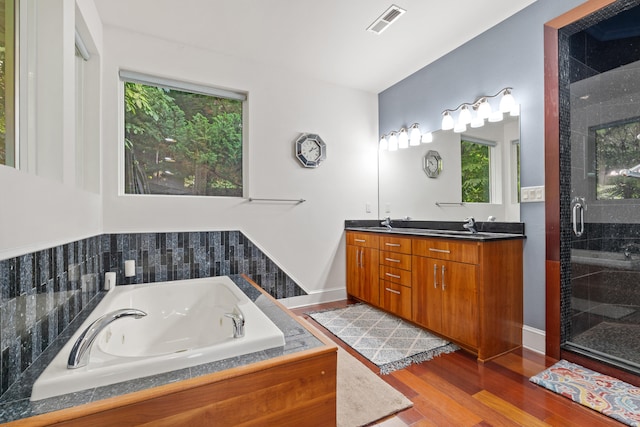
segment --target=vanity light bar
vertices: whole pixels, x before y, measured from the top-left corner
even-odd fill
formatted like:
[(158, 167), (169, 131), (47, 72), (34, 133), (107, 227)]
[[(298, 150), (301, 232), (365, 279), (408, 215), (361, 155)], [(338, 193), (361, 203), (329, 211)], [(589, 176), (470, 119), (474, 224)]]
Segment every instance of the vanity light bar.
[[(468, 126), (475, 128), (483, 127), (487, 122), (499, 122), (503, 120), (504, 114), (508, 113), (512, 116), (519, 116), (520, 108), (513, 96), (511, 87), (505, 87), (493, 95), (483, 95), (477, 98), (474, 102), (461, 104), (453, 109), (445, 109), (442, 113), (441, 130), (452, 130), (457, 133), (466, 132)], [(406, 128), (404, 127), (397, 131), (392, 131), (381, 136), (378, 145), (380, 151), (393, 151), (419, 145), (423, 143), (430, 143), (434, 140), (432, 132), (421, 133), (418, 122)], [(491, 107), (489, 100), (501, 96), (499, 108), (495, 110)], [(459, 110), (458, 120), (455, 120), (452, 114)]]
[(404, 127), (397, 131), (392, 131), (386, 135), (382, 135), (379, 141), (379, 149), (382, 151), (394, 151), (407, 148), (411, 146), (417, 146), (423, 143), (431, 143), (433, 140), (433, 136), (431, 132), (421, 133), (420, 128), (418, 123), (415, 123), (407, 128)]
[[(485, 121), (492, 122), (498, 122), (503, 120), (503, 114), (508, 113), (512, 116), (518, 116), (520, 111), (519, 107), (511, 93), (512, 89), (510, 86), (502, 89), (494, 95), (483, 95), (479, 97), (472, 103), (463, 103), (453, 109), (445, 109), (442, 114), (441, 130), (453, 130), (457, 133), (465, 132), (468, 125), (475, 129), (484, 126)], [(493, 110), (488, 100), (503, 95), (500, 101), (498, 110)], [(452, 113), (460, 110), (457, 121), (454, 120)], [(471, 112), (472, 110), (476, 112), (475, 117)]]

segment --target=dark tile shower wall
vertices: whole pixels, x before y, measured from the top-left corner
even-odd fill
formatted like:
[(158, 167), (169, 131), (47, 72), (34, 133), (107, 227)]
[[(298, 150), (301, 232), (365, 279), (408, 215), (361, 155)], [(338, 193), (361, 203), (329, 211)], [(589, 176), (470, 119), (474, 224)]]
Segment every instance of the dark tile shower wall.
[(77, 314), (99, 291), (99, 278), (103, 270), (101, 251), (103, 236), (97, 236), (6, 260), (0, 261), (0, 395), (4, 393), (19, 376), (66, 327)]
[(624, 252), (625, 247), (629, 247), (633, 253), (640, 253), (640, 224), (626, 223), (585, 223), (585, 231), (582, 237), (571, 236), (571, 247), (575, 249), (580, 249), (609, 252), (616, 252), (620, 253)]
[(240, 231), (216, 231), (209, 232), (118, 234), (97, 236), (9, 259), (0, 261), (0, 396), (4, 393), (101, 289), (106, 271), (117, 271), (118, 284), (128, 283), (124, 277), (124, 260), (136, 260), (136, 278), (129, 282), (145, 283), (245, 273), (275, 298), (283, 298), (307, 294)]

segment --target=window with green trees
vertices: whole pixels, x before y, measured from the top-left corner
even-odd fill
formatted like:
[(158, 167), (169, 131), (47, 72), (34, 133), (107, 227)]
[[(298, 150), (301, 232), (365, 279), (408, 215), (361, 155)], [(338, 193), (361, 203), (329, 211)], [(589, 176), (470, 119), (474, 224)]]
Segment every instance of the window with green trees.
[(490, 197), (491, 193), (490, 188), (490, 146), (486, 144), (479, 142), (461, 139), (461, 167), (462, 189), (462, 202), (469, 203), (491, 203)]
[(595, 144), (595, 174), (591, 171), (586, 171), (596, 176), (596, 198), (602, 200), (629, 199), (640, 199), (640, 117), (626, 120), (607, 124), (590, 129), (591, 137)]
[(124, 77), (125, 139), (125, 194), (153, 194), (243, 197), (243, 94), (210, 88), (191, 90), (194, 85), (175, 83), (165, 84), (163, 79), (153, 80), (154, 84), (147, 84), (143, 81)]
[(15, 37), (14, 33), (15, 29), (14, 20), (14, 0), (0, 0), (0, 114), (0, 164), (5, 165), (15, 166), (15, 151), (14, 122), (15, 118), (14, 113), (14, 85), (15, 51), (14, 47)]

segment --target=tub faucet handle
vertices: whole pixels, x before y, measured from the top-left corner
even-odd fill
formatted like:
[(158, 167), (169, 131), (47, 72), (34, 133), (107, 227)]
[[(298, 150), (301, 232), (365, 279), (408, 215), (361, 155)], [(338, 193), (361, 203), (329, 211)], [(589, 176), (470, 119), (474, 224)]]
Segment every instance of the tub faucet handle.
[(82, 367), (88, 364), (91, 349), (96, 338), (101, 331), (105, 329), (108, 325), (117, 320), (126, 317), (131, 317), (138, 319), (147, 315), (145, 312), (137, 309), (128, 308), (113, 311), (102, 316), (89, 325), (80, 335), (74, 344), (68, 358), (67, 369), (74, 369)]
[(235, 311), (231, 313), (225, 313), (224, 316), (230, 318), (233, 322), (233, 338), (239, 338), (244, 337), (244, 329), (245, 321), (244, 316), (239, 312)]

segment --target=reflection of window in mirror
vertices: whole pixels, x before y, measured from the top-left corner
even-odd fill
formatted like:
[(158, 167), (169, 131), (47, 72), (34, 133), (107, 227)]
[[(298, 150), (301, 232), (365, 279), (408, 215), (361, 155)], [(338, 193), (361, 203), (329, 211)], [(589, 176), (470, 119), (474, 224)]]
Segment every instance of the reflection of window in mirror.
[(640, 117), (620, 121), (590, 128), (591, 137), (595, 146), (595, 156), (596, 198), (602, 200), (629, 199), (640, 199)]
[(0, 164), (11, 166), (15, 166), (15, 134), (14, 130), (15, 118), (14, 97), (15, 99), (15, 42), (14, 33), (15, 29), (14, 18), (14, 0), (0, 0), (0, 23), (2, 23), (0, 30)]
[(124, 140), (125, 162), (124, 172), (125, 194), (151, 194), (243, 197), (243, 114), (244, 94), (211, 88), (199, 87), (194, 89), (194, 85), (145, 76), (125, 77), (125, 119)]
[(510, 157), (511, 159), (510, 166), (511, 174), (510, 181), (513, 185), (512, 196), (511, 196), (513, 203), (520, 203), (520, 190), (521, 186), (520, 179), (520, 140), (512, 140), (511, 143), (511, 153)]
[(495, 142), (485, 141), (464, 136), (461, 138), (461, 167), (462, 189), (462, 202), (467, 203), (491, 203), (491, 148), (495, 146)]

